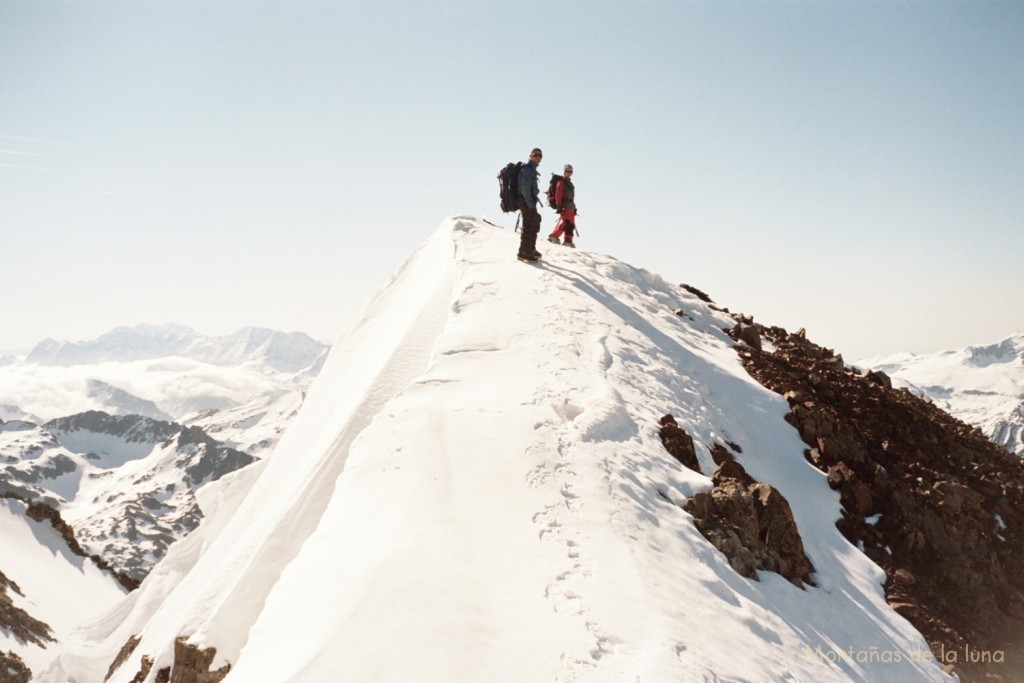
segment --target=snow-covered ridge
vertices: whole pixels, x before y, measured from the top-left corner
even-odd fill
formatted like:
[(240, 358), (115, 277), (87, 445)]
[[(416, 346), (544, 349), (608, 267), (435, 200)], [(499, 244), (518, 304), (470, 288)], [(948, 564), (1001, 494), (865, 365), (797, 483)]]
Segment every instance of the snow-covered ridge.
[(897, 386), (904, 386), (929, 399), (954, 416), (979, 427), (992, 440), (1024, 456), (1024, 331), (995, 343), (929, 354), (912, 354), (906, 353), (866, 358), (858, 361), (856, 365), (883, 371), (889, 375)]
[[(517, 236), (464, 216), (444, 222), (369, 306), (351, 334), (336, 345), (298, 415), (266, 464), (231, 475), (199, 492), (208, 517), (196, 532), (174, 547), (136, 593), (76, 637), (38, 681), (100, 680), (129, 638), (140, 642), (109, 680), (118, 683), (136, 680), (145, 656), (153, 662), (145, 683), (173, 663), (175, 638), (218, 650), (212, 668), (232, 665), (224, 681), (413, 680), (617, 681), (710, 680), (888, 681), (947, 680), (920, 635), (885, 603), (881, 570), (839, 535), (839, 496), (803, 457), (804, 444), (783, 418), (790, 406), (748, 376), (723, 330), (734, 322), (688, 292), (606, 255), (549, 247), (537, 266), (514, 261)], [(657, 421), (667, 412), (697, 441), (702, 470), (712, 471), (711, 446), (722, 441), (743, 447), (737, 458), (753, 477), (777, 488), (789, 501), (818, 585), (801, 590), (777, 575), (762, 573), (757, 583), (738, 576), (677, 503), (711, 486), (708, 477), (683, 467), (660, 444)]]

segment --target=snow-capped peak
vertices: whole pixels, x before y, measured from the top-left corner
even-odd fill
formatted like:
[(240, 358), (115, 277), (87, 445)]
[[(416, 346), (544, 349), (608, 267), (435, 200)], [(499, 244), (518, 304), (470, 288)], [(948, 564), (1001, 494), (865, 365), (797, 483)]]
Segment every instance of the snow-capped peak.
[[(297, 417), (262, 470), (247, 469), (204, 490), (206, 522), (162, 561), (131, 600), (82, 632), (39, 681), (101, 680), (119, 652), (125, 652), (109, 681), (151, 681), (171, 667), (178, 647), (215, 648), (206, 661), (227, 681), (413, 680), (618, 681), (707, 680), (899, 681), (947, 679), (919, 633), (887, 605), (881, 586), (885, 574), (838, 533), (839, 497), (803, 455), (805, 445), (784, 419), (788, 404), (749, 377), (724, 331), (732, 319), (659, 277), (603, 255), (551, 247), (537, 266), (515, 261), (517, 236), (468, 217), (446, 220), (371, 303), (351, 333), (336, 345)], [(730, 442), (748, 473), (786, 495), (814, 572), (815, 587), (799, 588), (778, 575), (762, 572), (758, 582), (741, 577), (699, 532), (679, 502), (712, 487), (708, 477), (679, 465), (658, 438), (659, 418), (669, 412), (695, 441), (702, 470), (710, 472), (712, 446)]]
[(1024, 331), (994, 343), (926, 354), (897, 354), (862, 359), (856, 364), (885, 372), (900, 386), (904, 386), (930, 399), (949, 413), (982, 429), (989, 438), (1024, 457)]
[(179, 356), (217, 365), (238, 365), (245, 362), (260, 362), (277, 371), (293, 373), (321, 363), (326, 351), (326, 346), (299, 332), (286, 333), (257, 327), (244, 328), (231, 335), (215, 337), (205, 336), (185, 326), (169, 323), (158, 326), (146, 324), (118, 327), (91, 341), (67, 342), (48, 339), (37, 344), (26, 358), (26, 362), (47, 365), (72, 365), (100, 363), (110, 361), (125, 362)]
[(1024, 332), (1020, 332), (994, 344), (979, 346), (970, 346), (965, 350), (967, 357), (972, 364), (982, 367), (997, 363), (1002, 364), (1012, 364), (1024, 367)]
[(180, 354), (202, 336), (188, 327), (171, 323), (158, 326), (141, 323), (132, 327), (119, 326), (91, 341), (72, 342), (47, 339), (37, 344), (27, 356), (26, 361), (32, 363), (60, 365), (69, 365), (101, 362), (111, 360), (128, 361)]

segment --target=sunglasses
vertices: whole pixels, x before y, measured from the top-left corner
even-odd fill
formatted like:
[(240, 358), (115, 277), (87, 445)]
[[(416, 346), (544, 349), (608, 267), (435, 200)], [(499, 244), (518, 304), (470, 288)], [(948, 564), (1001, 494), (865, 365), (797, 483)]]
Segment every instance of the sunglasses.
[(530, 158), (542, 158), (543, 155), (539, 154), (532, 154), (531, 153)]

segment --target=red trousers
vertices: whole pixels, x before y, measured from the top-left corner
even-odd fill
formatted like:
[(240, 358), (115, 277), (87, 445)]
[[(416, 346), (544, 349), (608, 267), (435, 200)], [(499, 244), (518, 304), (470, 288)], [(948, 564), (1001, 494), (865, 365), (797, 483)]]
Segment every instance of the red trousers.
[(572, 243), (575, 230), (575, 213), (573, 209), (568, 209), (561, 214), (556, 224), (551, 236), (559, 238), (565, 233), (565, 242)]

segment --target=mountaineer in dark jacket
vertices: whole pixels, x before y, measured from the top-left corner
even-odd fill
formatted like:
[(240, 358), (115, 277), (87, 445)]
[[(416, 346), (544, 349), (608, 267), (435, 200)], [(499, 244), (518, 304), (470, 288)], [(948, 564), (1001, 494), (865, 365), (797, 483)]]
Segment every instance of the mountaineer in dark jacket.
[(575, 248), (573, 241), (576, 225), (575, 221), (576, 215), (576, 206), (574, 200), (574, 186), (571, 180), (573, 173), (573, 168), (571, 164), (565, 164), (562, 179), (558, 181), (555, 192), (555, 202), (553, 206), (560, 214), (559, 218), (552, 233), (548, 238), (549, 243), (559, 244), (559, 239), (564, 231), (565, 237), (563, 246)]
[(536, 262), (542, 255), (536, 250), (536, 241), (540, 228), (541, 218), (538, 209), (540, 193), (538, 183), (539, 173), (537, 169), (543, 155), (539, 148), (535, 148), (531, 151), (529, 162), (523, 165), (518, 178), (519, 202), (523, 222), (522, 226), (520, 248), (517, 256), (521, 261)]

